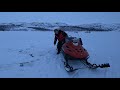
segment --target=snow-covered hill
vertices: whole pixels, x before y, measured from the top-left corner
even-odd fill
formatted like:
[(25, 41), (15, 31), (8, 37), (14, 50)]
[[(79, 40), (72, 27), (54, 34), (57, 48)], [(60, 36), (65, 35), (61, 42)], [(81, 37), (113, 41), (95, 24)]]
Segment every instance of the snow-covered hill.
[(54, 28), (64, 26), (69, 26), (67, 24), (63, 23), (44, 23), (40, 22), (42, 23), (36, 22), (29, 23), (23, 22), (18, 22), (16, 23), (1, 23), (0, 26), (0, 31), (30, 31), (34, 30), (45, 31), (53, 30)]
[(120, 31), (120, 24), (118, 23), (109, 24), (97, 23), (94, 23), (90, 24), (83, 24), (78, 26), (81, 27), (93, 29), (97, 29), (95, 30), (98, 31), (96, 30), (101, 31), (99, 30), (103, 31), (101, 30), (105, 31), (104, 30), (108, 31), (106, 30), (111, 31), (116, 30)]
[(35, 30), (40, 31), (50, 31), (54, 29), (54, 28), (61, 27), (63, 30), (68, 31), (120, 31), (120, 25), (119, 23), (109, 24), (96, 23), (86, 24), (76, 25), (72, 26), (74, 25), (69, 25), (65, 23), (52, 23), (36, 22), (29, 23), (23, 22), (19, 22), (15, 23), (1, 23), (0, 26), (0, 31), (37, 31)]

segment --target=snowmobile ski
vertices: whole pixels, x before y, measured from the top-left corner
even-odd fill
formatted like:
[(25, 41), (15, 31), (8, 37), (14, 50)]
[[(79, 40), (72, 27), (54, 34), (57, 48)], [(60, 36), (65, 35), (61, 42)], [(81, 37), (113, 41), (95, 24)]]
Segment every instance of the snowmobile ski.
[(78, 68), (74, 68), (68, 64), (69, 63), (64, 62), (64, 67), (67, 72), (72, 72), (80, 69), (84, 69), (82, 67)]
[(73, 68), (73, 66), (69, 64), (67, 63), (69, 62), (63, 61), (64, 63), (64, 67), (67, 72), (71, 72), (81, 69), (89, 68), (87, 67), (83, 67)]

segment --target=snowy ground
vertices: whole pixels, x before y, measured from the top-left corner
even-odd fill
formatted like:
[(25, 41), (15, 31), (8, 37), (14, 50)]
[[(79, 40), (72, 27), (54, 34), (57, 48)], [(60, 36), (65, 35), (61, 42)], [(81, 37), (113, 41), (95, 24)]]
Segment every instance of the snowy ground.
[(92, 63), (100, 64), (105, 63), (109, 63), (111, 67), (109, 68), (104, 68), (106, 69), (99, 68), (95, 70), (85, 69), (81, 69), (75, 72), (69, 73), (64, 70), (63, 59), (64, 59), (62, 55), (63, 54), (57, 55), (56, 52), (56, 47), (53, 43), (54, 39), (54, 33), (51, 31), (44, 31), (46, 32), (38, 31), (8, 31), (2, 32), (1, 30), (0, 35), (0, 77), (3, 78), (120, 78), (120, 60), (119, 56), (120, 52), (119, 45), (120, 47), (119, 37), (120, 39), (120, 33), (118, 32), (113, 31), (109, 32), (93, 32), (89, 33), (81, 32), (77, 33), (73, 32), (67, 32), (69, 35), (74, 36), (81, 37), (83, 41), (83, 46), (86, 48), (90, 55), (89, 61)]

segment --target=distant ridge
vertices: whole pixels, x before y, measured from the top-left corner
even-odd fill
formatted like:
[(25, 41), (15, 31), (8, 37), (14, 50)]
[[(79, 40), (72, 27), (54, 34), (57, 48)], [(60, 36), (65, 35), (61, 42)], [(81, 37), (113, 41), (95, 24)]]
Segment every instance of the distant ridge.
[(68, 31), (120, 31), (120, 23), (105, 24), (101, 23), (95, 23), (87, 24), (73, 25), (69, 25), (65, 23), (58, 22), (54, 23), (38, 22), (27, 23), (25, 22), (15, 22), (17, 23), (13, 22), (15, 23), (0, 23), (0, 31), (50, 31), (54, 30), (54, 29), (59, 27), (60, 28), (63, 30)]

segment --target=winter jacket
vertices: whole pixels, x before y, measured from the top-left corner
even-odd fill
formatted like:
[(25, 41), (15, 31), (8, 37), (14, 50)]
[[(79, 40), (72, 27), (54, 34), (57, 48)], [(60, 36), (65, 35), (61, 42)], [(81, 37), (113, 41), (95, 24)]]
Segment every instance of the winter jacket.
[(63, 31), (59, 30), (58, 34), (55, 34), (54, 43), (55, 45), (58, 39), (59, 42), (65, 41), (66, 36), (67, 38), (67, 33), (66, 33)]

